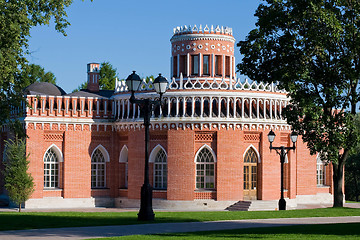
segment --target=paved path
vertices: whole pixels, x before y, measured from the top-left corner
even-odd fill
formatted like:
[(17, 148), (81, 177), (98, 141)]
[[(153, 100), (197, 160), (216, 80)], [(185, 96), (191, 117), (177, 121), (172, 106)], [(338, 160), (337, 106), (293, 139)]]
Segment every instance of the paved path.
[(243, 228), (268, 227), (293, 225), (304, 224), (318, 224), (341, 223), (347, 223), (360, 222), (360, 216), (354, 216), (350, 217), (328, 217), (306, 218), (293, 218), (271, 219), (247, 220), (235, 220), (227, 221), (205, 222), (177, 223), (142, 224), (138, 225), (107, 226), (99, 227), (56, 228), (50, 229), (21, 230), (13, 231), (6, 231), (0, 232), (0, 240), (21, 240), (25, 239), (29, 240), (36, 239), (42, 240), (43, 239), (51, 240), (55, 239), (60, 240), (70, 240), (119, 236), (139, 234), (171, 233), (180, 232), (190, 232), (214, 230), (239, 229)]

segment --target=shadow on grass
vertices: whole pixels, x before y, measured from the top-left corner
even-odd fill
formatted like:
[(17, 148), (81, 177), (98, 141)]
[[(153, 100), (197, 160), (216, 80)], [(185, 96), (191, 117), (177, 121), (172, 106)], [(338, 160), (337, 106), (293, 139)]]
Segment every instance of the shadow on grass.
[(20, 213), (14, 212), (0, 212), (0, 231), (9, 230), (31, 229), (52, 228), (75, 227), (95, 226), (118, 225), (128, 225), (150, 223), (164, 223), (187, 222), (197, 222), (223, 220), (259, 219), (274, 218), (318, 217), (354, 216), (360, 216), (360, 209), (342, 208), (329, 208), (327, 209), (317, 209), (282, 211), (244, 212), (229, 212), (225, 211), (215, 212), (156, 212), (155, 221), (151, 222), (141, 222), (137, 221), (137, 212), (24, 212)]
[[(329, 224), (301, 225), (291, 226), (271, 227), (240, 229), (230, 230), (212, 231), (208, 231), (185, 233), (163, 234), (157, 234), (145, 236), (140, 236), (144, 239), (169, 239), (167, 238), (176, 239), (237, 239), (241, 238), (252, 239), (264, 239), (268, 238), (287, 239), (306, 239), (310, 238), (315, 239), (322, 238), (327, 238), (331, 236), (348, 237), (353, 237), (358, 239), (360, 236), (360, 223), (345, 223), (343, 224)], [(136, 236), (135, 236), (119, 238), (120, 239), (132, 239), (132, 237), (136, 240)]]
[(195, 218), (191, 218), (191, 214), (183, 215), (179, 217), (166, 216), (162, 213), (158, 214), (163, 216), (156, 217), (156, 221), (150, 222), (137, 221), (137, 212), (86, 212), (33, 212), (11, 213), (5, 212), (7, 213), (0, 213), (0, 231), (9, 230), (20, 230), (31, 229), (52, 228), (76, 227), (97, 226), (126, 225), (153, 223), (176, 222), (195, 222), (200, 220)]

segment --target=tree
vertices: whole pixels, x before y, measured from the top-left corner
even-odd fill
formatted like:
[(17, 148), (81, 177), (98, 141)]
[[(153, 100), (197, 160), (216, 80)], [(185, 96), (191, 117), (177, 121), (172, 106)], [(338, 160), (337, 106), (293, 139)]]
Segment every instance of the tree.
[(99, 81), (100, 89), (105, 90), (114, 90), (115, 88), (115, 83), (117, 76), (118, 78), (117, 69), (112, 66), (109, 62), (104, 62), (102, 64), (101, 62), (100, 73)]
[(22, 93), (23, 88), (27, 86), (22, 73), (25, 69), (27, 65), (26, 55), (29, 55), (28, 40), (30, 36), (30, 29), (35, 26), (42, 25), (49, 25), (51, 19), (54, 19), (55, 25), (55, 29), (66, 36), (65, 29), (70, 24), (66, 19), (67, 14), (65, 10), (72, 2), (72, 0), (24, 0), (20, 1), (16, 0), (0, 0), (0, 90), (0, 125), (4, 124), (10, 117), (10, 112), (13, 107), (20, 107), (21, 103), (24, 99)]
[(54, 84), (56, 84), (56, 79), (55, 75), (51, 72), (45, 72), (45, 69), (39, 65), (34, 64), (30, 64), (26, 66), (25, 66), (24, 70), (22, 74), (24, 78), (24, 85), (28, 86), (29, 85), (35, 82), (48, 82)]
[[(113, 67), (108, 61), (101, 63), (99, 77), (99, 86), (100, 90), (114, 90), (115, 88), (115, 82), (118, 77), (117, 69)], [(82, 89), (86, 89), (87, 87), (87, 82), (84, 82), (76, 89), (72, 92), (80, 91)]]
[(4, 173), (5, 187), (11, 200), (16, 203), (19, 207), (19, 213), (21, 210), (21, 204), (29, 199), (34, 190), (33, 178), (29, 172), (28, 174), (29, 161), (27, 160), (28, 156), (26, 154), (26, 144), (24, 139), (19, 140), (14, 141), (10, 140), (6, 142), (6, 148), (4, 165), (5, 165)]
[[(359, 201), (360, 191), (360, 144), (358, 141), (357, 145), (350, 154), (345, 167), (345, 187), (346, 199), (352, 200)], [(360, 132), (360, 114), (358, 113), (355, 119), (355, 124), (357, 133), (359, 134)]]
[(278, 81), (280, 87), (288, 91), (288, 96), (292, 99), (286, 109), (285, 114), (287, 121), (295, 131), (302, 135), (303, 141), (306, 142), (311, 154), (320, 153), (323, 160), (332, 164), (333, 170), (334, 196), (334, 207), (343, 207), (343, 171), (347, 157), (359, 138), (354, 126), (354, 118), (356, 114), (356, 106), (359, 102), (360, 54), (360, 2), (355, 0), (267, 0), (257, 8), (256, 15), (257, 19), (256, 28), (249, 33), (245, 41), (240, 41), (238, 45), (243, 56), (242, 62), (237, 66), (240, 72), (257, 81), (274, 82)]

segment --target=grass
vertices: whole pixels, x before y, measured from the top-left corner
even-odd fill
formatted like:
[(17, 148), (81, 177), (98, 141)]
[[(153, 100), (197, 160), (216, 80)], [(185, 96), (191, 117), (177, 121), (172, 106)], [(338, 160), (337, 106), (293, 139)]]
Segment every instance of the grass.
[[(2, 212), (0, 215), (0, 231), (9, 230), (49, 228), (72, 227), (95, 226), (116, 225), (126, 225), (144, 223), (137, 221), (137, 212), (20, 212)], [(311, 209), (299, 210), (277, 211), (232, 212), (225, 211), (211, 212), (156, 212), (155, 221), (150, 223), (179, 222), (200, 222), (205, 221), (228, 220), (253, 219), (280, 218), (322, 217), (349, 216), (360, 216), (360, 209), (346, 208), (326, 208), (324, 209)]]
[(222, 239), (230, 240), (237, 239), (275, 239), (279, 240), (284, 239), (327, 239), (325, 240), (334, 239), (360, 239), (360, 223), (350, 223), (346, 224), (333, 224), (311, 225), (304, 225), (280, 227), (259, 228), (241, 229), (231, 230), (213, 231), (186, 233), (158, 234), (150, 235), (137, 235), (108, 238), (100, 238), (103, 240), (135, 240), (139, 239), (146, 240), (155, 240), (159, 239), (164, 240), (199, 240)]

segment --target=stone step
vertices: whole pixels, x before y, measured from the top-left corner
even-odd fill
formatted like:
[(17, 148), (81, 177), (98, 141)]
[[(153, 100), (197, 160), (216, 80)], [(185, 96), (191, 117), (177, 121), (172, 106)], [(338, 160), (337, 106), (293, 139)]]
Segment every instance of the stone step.
[(230, 206), (226, 208), (226, 210), (231, 211), (248, 211), (249, 207), (250, 207), (251, 203), (250, 201), (239, 201)]

